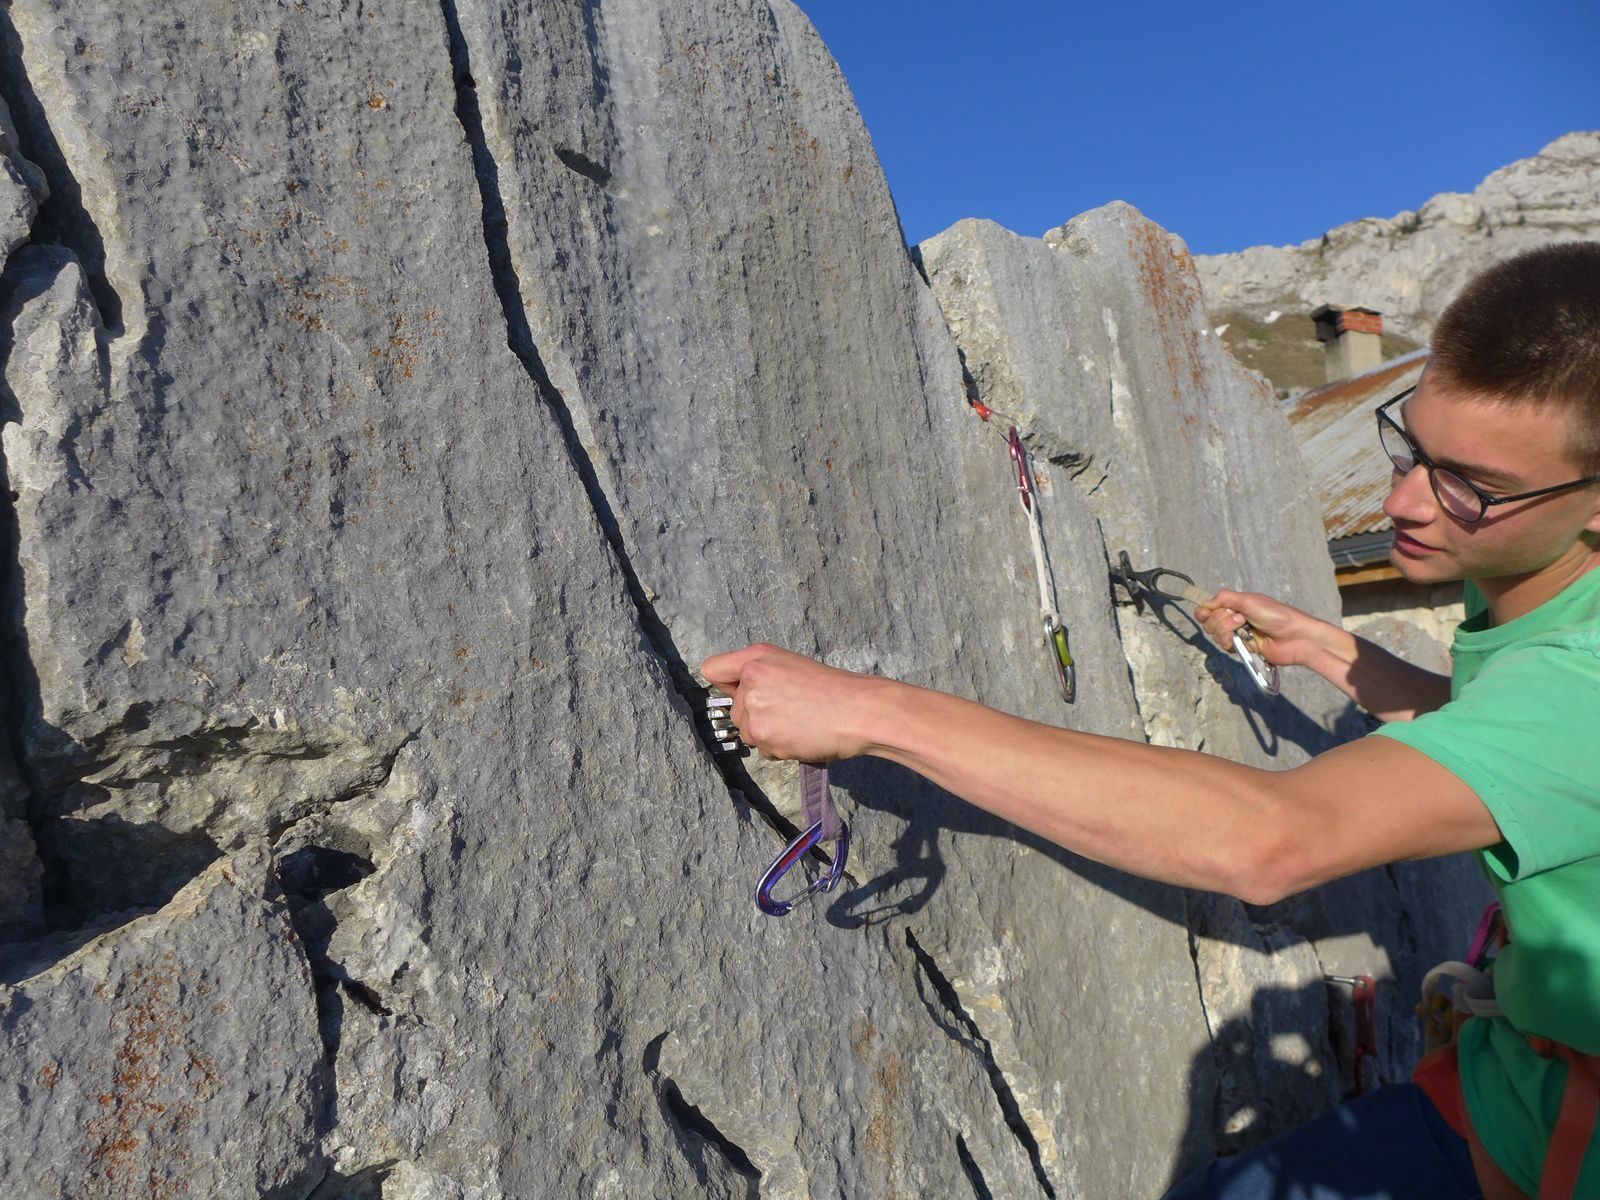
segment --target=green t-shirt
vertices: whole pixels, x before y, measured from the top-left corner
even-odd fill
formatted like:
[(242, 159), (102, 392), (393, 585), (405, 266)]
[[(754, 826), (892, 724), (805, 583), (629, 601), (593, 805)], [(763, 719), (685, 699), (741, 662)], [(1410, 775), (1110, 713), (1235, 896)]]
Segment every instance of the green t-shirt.
[[(1600, 1054), (1600, 570), (1591, 570), (1545, 604), (1504, 626), (1491, 627), (1481, 590), (1466, 584), (1467, 616), (1454, 635), (1452, 700), (1436, 711), (1375, 731), (1427, 754), (1470, 786), (1496, 819), (1504, 841), (1477, 855), (1503, 905), (1511, 938), (1494, 965), (1495, 994), (1505, 1017), (1467, 1021), (1458, 1045), (1464, 1096), (1476, 1131), (1493, 1158), (1522, 1189), (1536, 1194), (1549, 1136), (1560, 1108), (1567, 1064), (1535, 1054), (1523, 1035), (1546, 1037), (1590, 1054)], [(1591, 1143), (1577, 1195), (1600, 1197), (1600, 1154)]]

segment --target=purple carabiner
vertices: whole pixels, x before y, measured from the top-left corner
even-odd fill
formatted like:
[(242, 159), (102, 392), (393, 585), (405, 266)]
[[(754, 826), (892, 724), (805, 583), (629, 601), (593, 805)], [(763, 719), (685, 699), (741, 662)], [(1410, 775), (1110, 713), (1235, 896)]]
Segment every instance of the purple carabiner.
[(848, 853), (850, 837), (848, 825), (841, 821), (839, 836), (834, 846), (832, 867), (827, 874), (813, 881), (806, 889), (787, 901), (773, 900), (771, 891), (778, 881), (820, 841), (823, 823), (819, 820), (799, 834), (769, 866), (760, 879), (755, 890), (755, 903), (762, 912), (772, 916), (786, 915), (802, 900), (811, 894), (831, 892), (843, 876)]

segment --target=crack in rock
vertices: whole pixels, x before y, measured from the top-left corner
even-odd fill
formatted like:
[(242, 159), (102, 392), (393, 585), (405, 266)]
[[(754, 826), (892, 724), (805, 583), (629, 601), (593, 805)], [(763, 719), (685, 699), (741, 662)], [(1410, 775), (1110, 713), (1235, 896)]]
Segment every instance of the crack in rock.
[(399, 747), (374, 747), (343, 731), (307, 732), (286, 721), (281, 719), (205, 728), (174, 738), (139, 743), (137, 730), (119, 729), (99, 751), (113, 756), (76, 780), (57, 774), (53, 791), (32, 798), (33, 831), (46, 872), (46, 916), (53, 929), (86, 924), (105, 914), (136, 908), (157, 908), (219, 856), (259, 836), (279, 841), (296, 825), (389, 787)]
[(977, 1163), (968, 1147), (964, 1136), (957, 1134), (956, 1147), (958, 1159), (973, 1189), (975, 1200), (993, 1200), (993, 1195), (988, 1186)]
[[(678, 1081), (662, 1064), (663, 1050), (674, 1037), (670, 1032), (659, 1035), (647, 1045), (642, 1061), (643, 1070), (657, 1096), (662, 1116), (676, 1137), (680, 1150), (694, 1169), (700, 1184), (718, 1189), (715, 1194), (731, 1197), (738, 1193), (748, 1200), (759, 1200), (764, 1173), (753, 1160), (750, 1153), (712, 1120), (702, 1108), (686, 1098)], [(714, 1160), (707, 1152), (715, 1152)]]
[[(505, 316), (508, 345), (525, 370), (559, 429), (568, 453), (636, 611), (641, 632), (691, 716), (697, 739), (716, 766), (734, 802), (741, 799), (786, 843), (800, 831), (769, 798), (736, 757), (717, 753), (709, 726), (696, 715), (703, 703), (704, 688), (684, 659), (632, 561), (611, 501), (577, 427), (577, 416), (552, 380), (533, 337), (523, 305), (521, 284), (509, 243), (507, 210), (499, 181), (499, 166), (489, 146), (468, 49), (455, 0), (440, 0), (457, 87), (457, 114), (471, 150), (482, 203), (482, 222), (492, 279)], [(555, 148), (562, 164), (602, 187), (609, 185), (610, 169), (571, 149)], [(825, 854), (813, 852), (814, 859), (832, 865)]]
[(923, 995), (924, 1003), (940, 1027), (954, 1040), (965, 1046), (979, 1057), (987, 1073), (1006, 1124), (1028, 1155), (1042, 1193), (1053, 1200), (1057, 1193), (1047, 1171), (1039, 1139), (1024, 1116), (1010, 1081), (996, 1059), (991, 1043), (963, 1003), (954, 985), (932, 956), (908, 928), (906, 942), (945, 1015), (936, 1011), (934, 1001)]

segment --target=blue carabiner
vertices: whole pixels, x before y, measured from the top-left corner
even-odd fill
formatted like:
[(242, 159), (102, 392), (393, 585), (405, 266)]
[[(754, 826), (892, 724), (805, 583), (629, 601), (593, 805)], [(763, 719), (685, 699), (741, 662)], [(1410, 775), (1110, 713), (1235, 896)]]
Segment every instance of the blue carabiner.
[(757, 884), (755, 891), (755, 902), (762, 912), (772, 916), (786, 915), (802, 900), (811, 894), (831, 892), (843, 876), (849, 848), (850, 836), (848, 825), (841, 821), (839, 836), (834, 846), (832, 867), (827, 874), (815, 880), (804, 890), (788, 901), (773, 900), (771, 891), (781, 878), (819, 842), (823, 823), (818, 821), (798, 835), (769, 866)]

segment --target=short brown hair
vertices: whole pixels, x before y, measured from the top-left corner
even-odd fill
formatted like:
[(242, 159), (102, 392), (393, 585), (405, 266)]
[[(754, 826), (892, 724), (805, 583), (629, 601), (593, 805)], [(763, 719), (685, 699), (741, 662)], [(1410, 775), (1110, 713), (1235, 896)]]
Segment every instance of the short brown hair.
[(1506, 260), (1477, 275), (1443, 313), (1434, 331), (1429, 371), (1451, 386), (1512, 404), (1548, 404), (1573, 413), (1574, 454), (1585, 473), (1600, 473), (1600, 242), (1568, 242), (1529, 251)]

